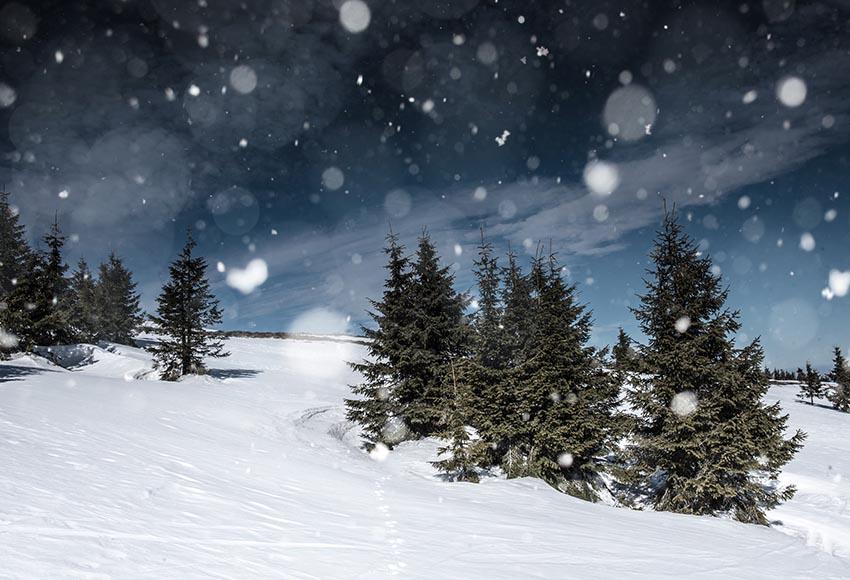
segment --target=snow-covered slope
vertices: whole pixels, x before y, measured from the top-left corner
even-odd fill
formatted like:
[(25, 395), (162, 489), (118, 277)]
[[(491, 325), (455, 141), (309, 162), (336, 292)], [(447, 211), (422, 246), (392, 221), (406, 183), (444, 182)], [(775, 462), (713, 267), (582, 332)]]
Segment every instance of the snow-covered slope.
[(850, 578), (850, 521), (845, 513), (850, 488), (838, 475), (849, 474), (850, 416), (793, 403), (793, 389), (772, 391), (810, 435), (807, 447), (789, 468), (788, 479), (800, 485), (800, 496), (773, 514), (788, 524), (770, 529), (714, 519), (632, 511), (587, 503), (557, 493), (534, 480), (486, 480), (479, 485), (446, 483), (435, 477), (427, 461), (434, 456), (435, 442), (407, 443), (381, 463), (358, 449), (356, 431), (344, 421), (342, 402), (354, 380), (344, 361), (362, 356), (362, 347), (352, 343), (290, 340), (231, 339), (226, 343), (233, 356), (212, 362), (212, 375), (171, 383), (142, 379), (150, 363), (144, 351), (124, 347), (93, 351), (89, 364), (69, 372), (32, 356), (2, 363), (0, 373), (0, 578), (379, 578), (397, 574), (413, 578), (820, 578)]

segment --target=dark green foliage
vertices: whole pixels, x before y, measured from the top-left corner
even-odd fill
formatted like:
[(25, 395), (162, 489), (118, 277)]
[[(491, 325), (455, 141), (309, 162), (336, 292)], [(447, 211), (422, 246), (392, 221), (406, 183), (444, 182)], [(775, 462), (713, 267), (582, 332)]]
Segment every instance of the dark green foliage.
[[(449, 388), (452, 396), (449, 401), (449, 408), (445, 423), (445, 430), (438, 435), (449, 441), (446, 445), (438, 449), (438, 456), (446, 456), (431, 463), (451, 481), (463, 481), (477, 483), (479, 479), (477, 466), (483, 457), (484, 444), (479, 440), (472, 439), (466, 426), (470, 410), (477, 402), (468, 385), (458, 378), (464, 373), (458, 370), (452, 360), (448, 362), (450, 372), (446, 378), (450, 383)], [(460, 361), (458, 366), (469, 365), (471, 360)]]
[(140, 306), (140, 298), (130, 272), (114, 252), (109, 255), (108, 260), (100, 265), (98, 281), (95, 290), (95, 297), (98, 316), (97, 339), (123, 344), (133, 344), (133, 339), (144, 318)]
[(620, 372), (631, 372), (636, 370), (637, 366), (637, 358), (636, 353), (633, 347), (633, 341), (623, 329), (619, 328), (618, 338), (617, 342), (612, 349), (612, 353), (614, 361), (613, 368)]
[(30, 249), (26, 242), (24, 226), (20, 224), (17, 210), (12, 207), (9, 202), (9, 193), (0, 191), (0, 300), (5, 299), (14, 289), (19, 279), (27, 273), (28, 259), (31, 253)]
[(346, 400), (347, 418), (362, 425), (367, 449), (380, 442), (390, 447), (403, 435), (397, 428), (387, 429), (388, 421), (397, 411), (394, 407), (396, 386), (406, 379), (402, 369), (402, 362), (407, 359), (407, 353), (410, 347), (409, 329), (412, 306), (410, 292), (412, 276), (409, 270), (409, 260), (404, 254), (405, 248), (399, 244), (397, 235), (391, 232), (387, 237), (387, 244), (384, 251), (388, 258), (386, 268), (388, 272), (382, 299), (371, 301), (373, 311), (368, 313), (375, 323), (375, 329), (363, 327), (364, 335), (371, 340), (367, 345), (369, 359), (350, 364), (363, 378), (363, 382), (351, 388), (359, 398)]
[(210, 326), (221, 323), (222, 313), (218, 306), (218, 301), (211, 292), (206, 277), (207, 264), (204, 258), (192, 256), (196, 243), (189, 231), (185, 245), (178, 258), (170, 265), (170, 279), (164, 286), (157, 300), (157, 314), (150, 317), (160, 335), (159, 343), (148, 349), (153, 353), (156, 366), (165, 380), (173, 380), (190, 373), (201, 374), (205, 372), (204, 357), (226, 357), (221, 340), (208, 330)]
[(700, 254), (672, 213), (667, 213), (651, 254), (653, 264), (640, 305), (634, 312), (649, 342), (640, 351), (647, 376), (635, 382), (630, 401), (641, 419), (635, 429), (631, 475), (648, 487), (650, 499), (657, 509), (696, 514), (731, 513), (737, 520), (766, 524), (765, 511), (791, 497), (794, 488), (778, 489), (774, 485), (780, 470), (801, 446), (805, 434), (798, 432), (789, 439), (783, 439), (788, 417), (781, 415), (778, 403), (766, 407), (761, 401), (769, 385), (761, 370), (764, 355), (758, 340), (743, 348), (736, 348), (733, 336), (740, 330), (739, 314), (726, 308), (727, 290), (721, 286), (721, 279), (712, 273), (710, 260)]
[(850, 369), (840, 347), (836, 346), (834, 349), (833, 366), (829, 379), (836, 384), (828, 395), (828, 399), (832, 403), (833, 407), (843, 412), (850, 412)]
[(808, 399), (810, 405), (814, 405), (815, 398), (822, 398), (824, 393), (819, 373), (814, 369), (807, 360), (805, 368), (803, 379), (800, 385), (800, 392), (797, 397), (803, 400)]
[(522, 354), (522, 361), (510, 374), (516, 394), (518, 411), (522, 418), (514, 443), (519, 448), (528, 473), (540, 477), (566, 492), (589, 498), (594, 496), (591, 490), (601, 467), (599, 457), (607, 452), (618, 437), (620, 421), (615, 415), (618, 399), (618, 387), (603, 369), (602, 354), (589, 345), (591, 322), (590, 313), (576, 301), (575, 287), (564, 282), (553, 257), (545, 261), (537, 258), (530, 276), (533, 293), (530, 324), (532, 331)]
[(64, 238), (56, 220), (43, 239), (47, 249), (43, 252), (31, 253), (25, 260), (25, 272), (19, 278), (13, 290), (6, 298), (7, 308), (3, 315), (10, 331), (19, 337), (21, 347), (27, 349), (37, 346), (51, 346), (72, 343), (76, 337), (71, 322), (73, 299), (69, 281), (65, 276), (67, 269), (61, 254), (64, 243)]
[(393, 402), (408, 429), (417, 436), (426, 436), (439, 432), (444, 428), (447, 400), (450, 396), (446, 389), (449, 361), (463, 356), (468, 352), (469, 333), (465, 314), (466, 298), (453, 289), (454, 277), (449, 268), (440, 266), (438, 255), (426, 232), (420, 236), (412, 273), (410, 292), (410, 320), (406, 330), (410, 343), (399, 363), (399, 371), (402, 378), (392, 391)]
[(95, 299), (96, 284), (85, 260), (80, 259), (76, 269), (71, 277), (70, 284), (72, 295), (72, 304), (70, 322), (78, 342), (93, 342), (97, 339), (98, 329), (98, 311)]

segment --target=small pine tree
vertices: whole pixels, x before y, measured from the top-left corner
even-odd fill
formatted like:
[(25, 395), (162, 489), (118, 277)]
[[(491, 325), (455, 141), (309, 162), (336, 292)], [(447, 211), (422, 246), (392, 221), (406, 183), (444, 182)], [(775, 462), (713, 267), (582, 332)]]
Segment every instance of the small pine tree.
[(399, 366), (403, 380), (395, 388), (393, 394), (394, 401), (407, 428), (416, 436), (427, 436), (441, 431), (445, 425), (446, 399), (450, 396), (446, 391), (446, 376), (449, 372), (448, 361), (466, 355), (468, 350), (469, 332), (465, 314), (466, 298), (453, 289), (454, 277), (449, 268), (440, 266), (437, 252), (427, 233), (423, 232), (419, 239), (416, 257), (412, 270), (410, 323), (407, 328), (411, 347)]
[(651, 254), (653, 267), (646, 280), (647, 292), (640, 297), (641, 304), (634, 312), (649, 342), (640, 349), (646, 375), (634, 383), (630, 401), (640, 419), (634, 434), (635, 445), (631, 448), (632, 474), (646, 484), (650, 500), (657, 509), (694, 514), (730, 513), (740, 521), (766, 524), (765, 511), (792, 496), (794, 489), (765, 485), (765, 481), (775, 484), (782, 466), (789, 461), (800, 447), (805, 434), (798, 432), (789, 439), (784, 438), (787, 420), (778, 403), (767, 406), (761, 401), (769, 386), (761, 371), (763, 352), (757, 340), (742, 348), (735, 348), (734, 335), (740, 330), (739, 313), (725, 308), (728, 292), (713, 272), (710, 259), (702, 255), (676, 219), (675, 213), (666, 213)]
[(76, 269), (71, 276), (70, 287), (72, 295), (71, 324), (78, 342), (93, 342), (97, 339), (98, 321), (98, 314), (95, 299), (95, 290), (96, 286), (88, 266), (84, 259), (80, 259)]
[(800, 385), (800, 392), (797, 397), (803, 400), (809, 399), (809, 405), (814, 405), (815, 398), (820, 399), (823, 395), (823, 390), (820, 375), (811, 365), (807, 360), (803, 380)]
[(169, 266), (170, 278), (157, 299), (157, 314), (150, 317), (160, 335), (159, 343), (149, 348), (153, 354), (155, 363), (164, 380), (175, 380), (189, 373), (201, 374), (205, 372), (204, 357), (227, 357), (222, 341), (207, 328), (221, 322), (222, 316), (218, 301), (211, 292), (206, 277), (207, 264), (205, 258), (192, 255), (196, 244), (189, 230), (186, 243), (178, 258)]
[(394, 403), (396, 397), (395, 388), (406, 379), (401, 370), (401, 363), (405, 358), (410, 346), (408, 331), (410, 321), (411, 303), (410, 290), (412, 275), (409, 270), (409, 260), (405, 255), (405, 248), (399, 243), (398, 236), (390, 231), (384, 251), (388, 259), (386, 267), (388, 274), (382, 299), (370, 301), (373, 309), (368, 313), (375, 324), (375, 328), (362, 327), (364, 335), (370, 339), (367, 345), (369, 358), (359, 362), (350, 363), (351, 367), (363, 377), (363, 382), (351, 388), (358, 398), (345, 400), (347, 419), (361, 425), (367, 450), (380, 442), (390, 447), (404, 437), (404, 429), (389, 420), (399, 412)]
[(830, 374), (830, 379), (836, 384), (827, 396), (834, 408), (844, 412), (850, 412), (850, 369), (840, 347), (834, 347), (833, 368)]
[(442, 459), (432, 462), (432, 465), (445, 475), (450, 481), (462, 481), (475, 483), (479, 482), (479, 476), (476, 468), (481, 459), (483, 450), (481, 442), (472, 439), (467, 427), (467, 418), (475, 400), (468, 386), (459, 382), (455, 363), (450, 360), (449, 365), (450, 374), (446, 377), (450, 382), (452, 395), (448, 402), (447, 418), (445, 422), (445, 430), (438, 435), (448, 440), (447, 444), (438, 449), (438, 456), (446, 456)]
[(622, 327), (619, 329), (617, 342), (612, 349), (612, 353), (614, 360), (614, 369), (620, 372), (630, 372), (636, 370), (636, 358), (632, 340)]
[(132, 278), (132, 274), (124, 265), (121, 259), (114, 252), (109, 255), (108, 260), (100, 265), (99, 277), (96, 287), (95, 295), (99, 313), (98, 336), (100, 340), (122, 344), (133, 344), (133, 338), (144, 320), (144, 316), (140, 307), (140, 297), (136, 290), (137, 285)]
[(804, 383), (806, 380), (806, 374), (803, 370), (803, 369), (798, 367), (796, 374), (794, 378), (797, 382)]

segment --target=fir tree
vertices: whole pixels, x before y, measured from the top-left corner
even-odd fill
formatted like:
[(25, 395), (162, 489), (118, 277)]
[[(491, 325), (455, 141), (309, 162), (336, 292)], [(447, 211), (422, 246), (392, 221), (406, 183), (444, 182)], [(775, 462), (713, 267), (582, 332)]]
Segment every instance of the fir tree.
[(823, 394), (823, 390), (820, 375), (811, 365), (807, 360), (805, 367), (803, 381), (800, 385), (800, 392), (797, 397), (803, 400), (809, 399), (809, 405), (814, 405), (814, 398), (822, 398)]
[[(478, 483), (479, 476), (476, 468), (481, 459), (483, 452), (482, 443), (471, 438), (466, 423), (466, 419), (469, 415), (469, 409), (477, 403), (468, 386), (459, 382), (454, 362), (450, 360), (449, 365), (450, 374), (445, 377), (450, 381), (451, 395), (449, 406), (450, 410), (445, 423), (445, 430), (439, 435), (449, 441), (446, 445), (438, 448), (438, 455), (445, 458), (432, 462), (432, 465), (444, 474), (450, 481), (462, 481)], [(461, 365), (471, 362), (467, 358)]]
[(482, 437), (490, 442), (495, 453), (493, 461), (497, 461), (502, 441), (502, 430), (505, 411), (510, 412), (505, 396), (505, 373), (510, 355), (508, 341), (502, 322), (503, 310), (500, 298), (500, 271), (490, 243), (485, 241), (482, 233), (478, 257), (474, 262), (478, 291), (478, 306), (472, 321), (472, 357), (459, 366), (458, 372), (464, 385), (470, 385), (476, 404), (469, 405), (470, 415), (469, 420), (479, 431)]
[(186, 244), (178, 257), (170, 266), (170, 279), (164, 286), (157, 300), (157, 314), (151, 317), (160, 335), (159, 343), (149, 348), (164, 380), (173, 380), (190, 373), (201, 374), (205, 372), (204, 358), (228, 356), (223, 349), (223, 343), (207, 328), (221, 322), (222, 313), (218, 306), (218, 301), (211, 292), (206, 277), (207, 264), (204, 258), (192, 255), (196, 244), (189, 230)]
[(78, 263), (77, 268), (71, 276), (70, 287), (72, 295), (71, 324), (77, 341), (84, 342), (93, 342), (97, 340), (98, 326), (98, 313), (95, 298), (95, 291), (96, 285), (85, 259), (80, 259)]
[(840, 347), (834, 347), (833, 368), (830, 374), (830, 378), (835, 384), (828, 397), (834, 408), (844, 412), (850, 412), (850, 369)]
[(410, 293), (412, 275), (409, 270), (409, 260), (405, 255), (405, 248), (399, 243), (398, 236), (391, 231), (387, 236), (387, 243), (384, 251), (388, 259), (386, 267), (388, 273), (381, 301), (371, 300), (372, 310), (369, 314), (375, 324), (375, 328), (362, 327), (364, 335), (370, 339), (367, 348), (370, 357), (360, 362), (351, 363), (351, 367), (363, 377), (363, 382), (351, 388), (359, 398), (346, 400), (347, 418), (362, 425), (367, 449), (380, 442), (390, 447), (405, 435), (394, 405), (397, 386), (406, 379), (401, 367), (410, 346), (409, 329), (412, 304)]
[(635, 352), (632, 345), (633, 341), (621, 327), (619, 329), (617, 342), (612, 349), (612, 353), (614, 360), (614, 369), (621, 372), (628, 372), (636, 370), (636, 361)]
[(35, 345), (50, 346), (72, 343), (76, 338), (71, 323), (71, 313), (73, 297), (70, 291), (70, 281), (65, 277), (68, 267), (61, 255), (65, 239), (59, 226), (57, 217), (43, 240), (47, 248), (37, 260), (32, 261), (28, 285), (29, 289), (25, 291), (24, 300), (28, 300), (29, 316), (31, 327), (28, 331), (30, 342)]
[(503, 331), (506, 343), (506, 367), (516, 367), (521, 361), (532, 332), (531, 324), (532, 302), (531, 294), (532, 290), (529, 278), (523, 274), (515, 253), (509, 250), (507, 264), (502, 274), (504, 281), (502, 300), (504, 310), (502, 318)]
[(96, 300), (99, 313), (98, 336), (100, 340), (122, 344), (133, 344), (133, 339), (144, 318), (140, 305), (140, 297), (136, 290), (137, 285), (132, 278), (132, 273), (126, 268), (121, 260), (112, 252), (108, 260), (100, 265), (99, 278), (96, 287)]
[(780, 489), (763, 481), (775, 483), (781, 469), (801, 446), (804, 435), (800, 432), (785, 440), (787, 416), (782, 415), (778, 403), (767, 406), (761, 401), (769, 386), (761, 371), (763, 352), (758, 340), (742, 348), (735, 347), (734, 336), (740, 329), (739, 314), (725, 307), (728, 290), (722, 287), (720, 278), (712, 273), (710, 259), (700, 255), (692, 239), (685, 234), (673, 213), (666, 213), (650, 257), (654, 266), (645, 282), (648, 291), (640, 297), (641, 304), (634, 312), (648, 341), (641, 353), (647, 376), (635, 382), (631, 402), (640, 420), (634, 435), (632, 475), (647, 485), (651, 501), (657, 509), (694, 514), (730, 513), (740, 521), (766, 524), (765, 511), (792, 496), (793, 488)]
[(419, 239), (416, 257), (412, 270), (413, 277), (410, 290), (411, 308), (411, 320), (407, 328), (411, 347), (406, 353), (399, 366), (403, 379), (394, 389), (393, 400), (407, 428), (416, 436), (427, 436), (441, 431), (445, 424), (449, 395), (445, 390), (449, 361), (464, 356), (468, 350), (468, 329), (465, 314), (466, 298), (453, 289), (454, 277), (449, 268), (440, 266), (438, 255), (427, 233), (423, 232)]
[(803, 369), (798, 367), (794, 378), (797, 382), (804, 383), (806, 380), (806, 374), (803, 370)]
[(619, 389), (602, 365), (603, 353), (588, 345), (591, 327), (591, 314), (585, 307), (577, 302), (575, 286), (564, 282), (553, 256), (546, 260), (536, 259), (531, 274), (533, 291), (532, 324), (533, 332), (526, 347), (522, 363), (514, 370), (513, 379), (524, 421), (518, 436), (529, 474), (543, 478), (562, 491), (589, 499), (594, 499), (602, 466), (599, 457), (607, 453), (619, 435), (620, 420), (616, 413)]
[(19, 221), (18, 212), (9, 204), (9, 192), (0, 192), (0, 300), (5, 299), (14, 289), (18, 282), (27, 272), (26, 268), (31, 251), (26, 241), (24, 227)]

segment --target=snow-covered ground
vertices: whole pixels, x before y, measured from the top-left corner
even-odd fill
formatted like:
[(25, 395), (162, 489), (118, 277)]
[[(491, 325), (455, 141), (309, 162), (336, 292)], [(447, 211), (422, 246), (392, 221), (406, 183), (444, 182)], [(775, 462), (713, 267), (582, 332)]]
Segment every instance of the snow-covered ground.
[(435, 455), (435, 441), (404, 444), (380, 462), (359, 450), (356, 431), (344, 421), (342, 401), (355, 378), (344, 362), (362, 356), (362, 347), (353, 343), (245, 338), (226, 341), (233, 356), (212, 362), (212, 375), (169, 384), (150, 379), (147, 353), (122, 346), (111, 352), (95, 348), (68, 371), (37, 357), (22, 357), (0, 365), (0, 578), (379, 578), (397, 574), (413, 578), (771, 578), (850, 579), (850, 416), (794, 402), (794, 388), (778, 387), (771, 392), (810, 435), (806, 447), (788, 468), (785, 478), (801, 488), (797, 497), (771, 515), (785, 523), (769, 529), (717, 519), (628, 510), (583, 502), (558, 493), (534, 480), (486, 480), (479, 485), (443, 483), (426, 462)]

